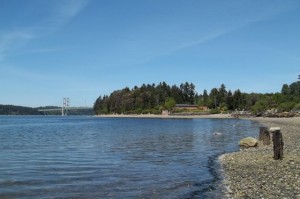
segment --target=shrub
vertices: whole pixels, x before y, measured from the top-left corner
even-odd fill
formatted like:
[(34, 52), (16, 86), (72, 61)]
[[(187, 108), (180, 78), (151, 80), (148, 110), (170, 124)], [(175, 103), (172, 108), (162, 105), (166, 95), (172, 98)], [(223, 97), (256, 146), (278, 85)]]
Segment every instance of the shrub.
[(300, 103), (297, 103), (294, 107), (293, 109), (296, 110), (300, 110)]
[(211, 109), (210, 112), (210, 114), (220, 114), (222, 112), (218, 109)]
[(295, 103), (293, 102), (284, 102), (286, 103), (281, 103), (278, 107), (278, 112), (287, 112), (293, 109), (295, 105)]

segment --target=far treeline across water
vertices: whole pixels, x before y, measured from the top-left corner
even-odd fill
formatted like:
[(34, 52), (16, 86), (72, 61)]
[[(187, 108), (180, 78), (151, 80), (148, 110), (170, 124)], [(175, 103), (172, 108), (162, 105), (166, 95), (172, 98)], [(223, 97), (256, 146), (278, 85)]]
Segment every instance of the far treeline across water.
[[(9, 105), (0, 105), (0, 115), (61, 115), (61, 107), (53, 106), (39, 107), (35, 108), (19, 106)], [(69, 115), (92, 115), (94, 114), (92, 110), (69, 110)], [(40, 109), (59, 109), (56, 111), (47, 112), (39, 111), (39, 109)]]
[(284, 84), (280, 93), (269, 93), (265, 94), (255, 93), (245, 93), (240, 91), (239, 89), (232, 92), (231, 90), (227, 90), (225, 85), (223, 84), (218, 88), (214, 88), (209, 92), (205, 89), (202, 94), (198, 94), (195, 90), (195, 85), (192, 83), (183, 83), (179, 86), (175, 85), (171, 86), (164, 82), (162, 82), (157, 85), (153, 84), (144, 84), (140, 87), (136, 86), (131, 89), (127, 87), (121, 90), (114, 91), (110, 95), (106, 95), (98, 97), (94, 104), (94, 110), (96, 114), (161, 114), (163, 110), (167, 110), (172, 113), (180, 111), (174, 108), (176, 104), (181, 104), (198, 105), (198, 110), (207, 110), (211, 113), (229, 112), (239, 110), (249, 111), (256, 115), (260, 115), (267, 110), (273, 109), (279, 112), (287, 112), (295, 110), (300, 110), (300, 82), (295, 82), (289, 85), (288, 84)]

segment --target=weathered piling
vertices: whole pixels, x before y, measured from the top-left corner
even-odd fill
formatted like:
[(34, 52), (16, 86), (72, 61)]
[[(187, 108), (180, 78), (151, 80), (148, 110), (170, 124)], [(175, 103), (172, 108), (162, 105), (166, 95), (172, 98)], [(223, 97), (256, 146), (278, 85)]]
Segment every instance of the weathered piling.
[(284, 141), (283, 143), (282, 133), (280, 132), (280, 128), (278, 127), (273, 128), (275, 127), (271, 128), (270, 127), (270, 131), (272, 134), (273, 148), (274, 154), (273, 158), (276, 160), (282, 160), (283, 158), (283, 149)]
[(268, 127), (260, 127), (259, 140), (260, 141), (264, 142), (263, 143), (263, 145), (270, 145), (270, 134), (267, 128)]

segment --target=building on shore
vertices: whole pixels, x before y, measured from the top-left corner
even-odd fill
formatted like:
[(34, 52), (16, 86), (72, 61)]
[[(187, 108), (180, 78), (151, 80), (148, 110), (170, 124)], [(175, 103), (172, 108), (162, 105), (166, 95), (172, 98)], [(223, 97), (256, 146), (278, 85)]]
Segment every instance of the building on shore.
[(174, 110), (197, 110), (198, 108), (198, 106), (197, 105), (185, 104), (176, 104), (174, 108)]
[(174, 108), (174, 110), (200, 110), (204, 111), (208, 110), (208, 107), (206, 106), (200, 106), (188, 104), (176, 104)]

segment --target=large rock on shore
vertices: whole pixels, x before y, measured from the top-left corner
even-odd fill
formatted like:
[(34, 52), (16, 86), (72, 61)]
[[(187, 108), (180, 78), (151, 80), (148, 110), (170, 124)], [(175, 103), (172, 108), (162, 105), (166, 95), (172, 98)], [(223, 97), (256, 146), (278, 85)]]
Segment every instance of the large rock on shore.
[(258, 141), (258, 140), (252, 137), (248, 137), (241, 139), (239, 143), (240, 146), (251, 147), (255, 147), (257, 145)]

